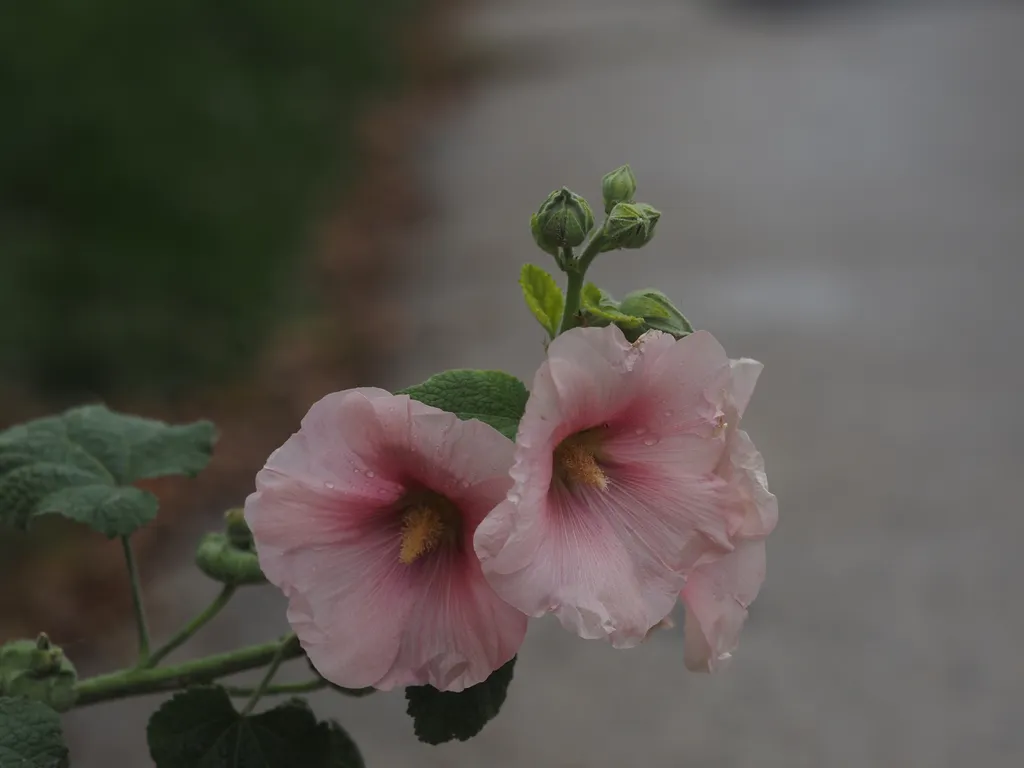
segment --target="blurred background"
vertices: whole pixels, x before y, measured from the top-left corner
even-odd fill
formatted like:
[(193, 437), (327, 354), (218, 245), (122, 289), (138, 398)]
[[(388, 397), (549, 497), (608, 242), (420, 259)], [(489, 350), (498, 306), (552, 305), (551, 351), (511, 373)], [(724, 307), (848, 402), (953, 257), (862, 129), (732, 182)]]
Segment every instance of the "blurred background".
[[(669, 293), (697, 326), (711, 329), (733, 355), (756, 357), (767, 365), (745, 423), (765, 458), (782, 519), (769, 544), (769, 574), (731, 669), (709, 678), (683, 671), (681, 630), (664, 631), (627, 653), (571, 637), (547, 619), (532, 625), (504, 711), (475, 741), (432, 748), (416, 743), (399, 693), (354, 700), (318, 693), (315, 708), (344, 722), (373, 766), (555, 766), (999, 767), (1024, 765), (1024, 617), (1017, 592), (1024, 570), (1016, 548), (1024, 533), (1019, 477), (1024, 451), (1024, 367), (1017, 353), (1024, 335), (1024, 5), (1007, 0), (466, 0), (457, 4), (423, 0), (160, 3), (38, 1), (4, 13), (0, 37), (0, 415), (4, 425), (88, 399), (171, 419), (212, 417), (224, 433), (214, 466), (199, 481), (167, 484), (158, 524), (141, 544), (155, 634), (165, 636), (218, 592), (190, 567), (194, 539), (248, 492), (255, 471), (319, 395), (357, 383), (401, 388), (445, 367), (501, 367), (529, 380), (542, 355), (542, 334), (523, 309), (516, 280), (521, 262), (548, 258), (534, 249), (525, 222), (547, 192), (564, 184), (597, 202), (601, 174), (628, 161), (639, 179), (638, 197), (663, 211), (657, 238), (647, 249), (601, 256), (591, 277), (616, 295), (649, 284)], [(0, 540), (0, 635), (50, 631), (87, 675), (131, 660), (133, 640), (121, 562), (102, 542), (60, 525)], [(143, 727), (159, 696), (74, 711), (64, 718), (76, 767), (149, 766)], [(283, 632), (283, 601), (268, 588), (243, 592), (188, 650), (199, 655)]]

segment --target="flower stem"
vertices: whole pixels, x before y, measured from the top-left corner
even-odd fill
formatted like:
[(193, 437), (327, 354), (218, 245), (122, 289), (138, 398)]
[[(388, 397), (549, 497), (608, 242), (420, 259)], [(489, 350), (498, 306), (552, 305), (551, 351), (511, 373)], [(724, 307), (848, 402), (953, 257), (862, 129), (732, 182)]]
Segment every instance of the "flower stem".
[[(327, 686), (327, 681), (322, 679), (315, 679), (300, 683), (272, 685), (268, 685), (263, 692), (262, 696), (273, 695), (291, 695), (315, 692)], [(223, 686), (230, 696), (241, 697), (250, 697), (254, 695), (255, 689), (250, 687), (230, 686)]]
[(563, 257), (566, 263), (567, 285), (564, 311), (560, 327), (559, 334), (566, 332), (576, 326), (577, 322), (576, 316), (580, 309), (582, 291), (587, 270), (598, 254), (604, 238), (602, 225), (601, 229), (593, 236), (578, 259), (572, 259), (571, 252)]
[(273, 678), (284, 660), (284, 656), (286, 649), (286, 645), (282, 644), (273, 658), (262, 680), (251, 696), (240, 714), (243, 716), (250, 714), (260, 699), (268, 689)]
[(75, 706), (80, 707), (105, 701), (152, 693), (178, 690), (190, 685), (205, 683), (233, 674), (262, 667), (277, 660), (278, 665), (284, 661), (301, 656), (303, 652), (295, 636), (291, 634), (280, 640), (246, 647), (226, 653), (214, 655), (172, 666), (146, 669), (127, 669), (82, 680), (75, 687), (77, 696)]
[(201, 628), (211, 620), (229, 601), (238, 587), (229, 584), (224, 586), (213, 602), (162, 646), (153, 652), (151, 656), (139, 666), (143, 668), (153, 668), (164, 658), (186, 642)]
[(129, 536), (122, 536), (121, 540), (131, 585), (133, 603), (138, 627), (139, 641), (139, 665), (144, 664), (149, 656), (150, 639), (141, 590), (141, 584)]

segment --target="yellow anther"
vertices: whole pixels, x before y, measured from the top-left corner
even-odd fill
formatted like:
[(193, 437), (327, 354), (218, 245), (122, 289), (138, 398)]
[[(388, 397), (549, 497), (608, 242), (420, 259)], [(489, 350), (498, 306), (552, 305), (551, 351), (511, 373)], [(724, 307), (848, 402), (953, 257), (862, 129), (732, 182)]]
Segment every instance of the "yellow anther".
[(441, 513), (432, 506), (421, 504), (408, 509), (403, 517), (401, 544), (399, 558), (402, 563), (407, 565), (412, 563), (420, 557), (437, 547), (446, 531), (447, 527)]
[(554, 454), (556, 471), (564, 479), (572, 482), (597, 488), (602, 491), (607, 488), (608, 480), (595, 455), (597, 446), (594, 437), (586, 433), (580, 433), (564, 440), (556, 449)]

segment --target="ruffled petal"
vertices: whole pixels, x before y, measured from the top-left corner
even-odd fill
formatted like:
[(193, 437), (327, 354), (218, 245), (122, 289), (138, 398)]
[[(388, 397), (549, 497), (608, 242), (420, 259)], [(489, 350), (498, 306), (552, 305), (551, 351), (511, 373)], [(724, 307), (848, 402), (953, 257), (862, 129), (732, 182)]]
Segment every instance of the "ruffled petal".
[(734, 551), (708, 564), (698, 567), (690, 576), (681, 596), (686, 607), (686, 619), (684, 629), (684, 659), (686, 667), (693, 671), (712, 671), (729, 659), (738, 646), (740, 632), (748, 614), (748, 608), (755, 599), (764, 580), (766, 567), (765, 544), (763, 540), (741, 541)]
[[(481, 681), (515, 653), (525, 634), (526, 617), (500, 600), (484, 579), (470, 545), (479, 520), (502, 499), (512, 480), (507, 476), (513, 444), (481, 422), (464, 422), (447, 413), (381, 390), (364, 389), (337, 393), (317, 402), (303, 421), (302, 428), (269, 458), (244, 509), (265, 575), (289, 597), (288, 618), (314, 666), (327, 679), (346, 688), (429, 683), (442, 690), (458, 690)], [(426, 490), (443, 496), (458, 510), (463, 530), (453, 549), (430, 551), (410, 564), (401, 562), (402, 498)]]

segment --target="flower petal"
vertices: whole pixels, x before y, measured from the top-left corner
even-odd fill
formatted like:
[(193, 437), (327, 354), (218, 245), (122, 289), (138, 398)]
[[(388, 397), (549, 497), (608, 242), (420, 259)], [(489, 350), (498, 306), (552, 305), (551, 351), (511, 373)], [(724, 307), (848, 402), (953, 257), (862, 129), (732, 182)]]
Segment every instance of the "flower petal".
[(709, 564), (698, 567), (690, 576), (682, 595), (687, 611), (684, 629), (684, 659), (686, 667), (693, 671), (713, 671), (721, 664), (729, 659), (738, 646), (740, 632), (747, 616), (749, 606), (756, 598), (765, 576), (765, 544), (763, 540), (749, 540), (739, 543), (734, 551)]
[[(513, 444), (484, 423), (459, 421), (455, 416), (383, 390), (363, 389), (331, 394), (312, 407), (300, 430), (269, 458), (244, 509), (265, 575), (289, 597), (288, 618), (313, 664), (327, 680), (348, 688), (429, 683), (442, 690), (457, 690), (481, 681), (515, 653), (525, 634), (526, 617), (498, 599), (483, 577), (470, 544), (478, 522), (502, 498), (512, 481), (507, 475)], [(427, 490), (445, 497), (459, 510), (462, 524), (461, 548), (432, 552), (409, 564), (400, 562), (402, 512), (398, 505), (408, 493)]]

